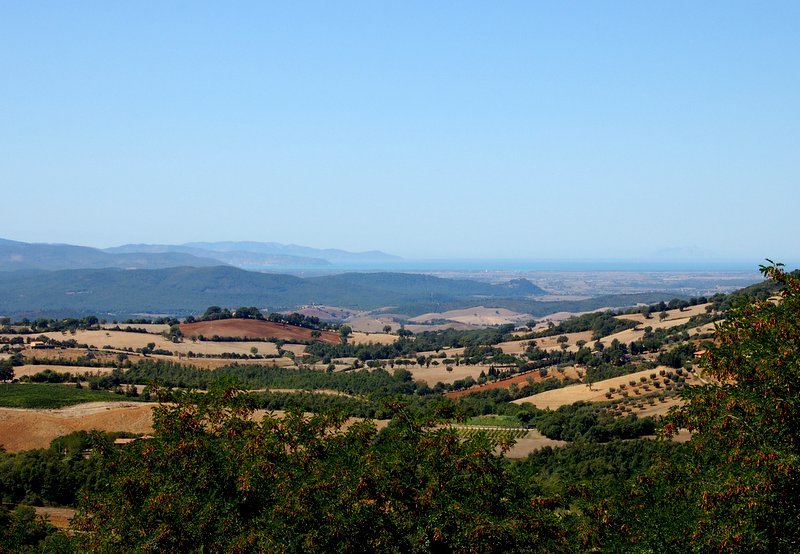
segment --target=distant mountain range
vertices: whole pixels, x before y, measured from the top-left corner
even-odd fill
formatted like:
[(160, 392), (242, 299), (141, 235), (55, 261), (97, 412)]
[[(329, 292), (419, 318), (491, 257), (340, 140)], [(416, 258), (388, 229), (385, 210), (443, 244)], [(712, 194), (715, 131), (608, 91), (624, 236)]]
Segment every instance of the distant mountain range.
[(252, 270), (328, 267), (334, 265), (346, 265), (381, 264), (400, 260), (401, 258), (378, 251), (361, 252), (357, 253), (334, 249), (319, 249), (295, 245), (287, 245), (271, 242), (259, 242), (241, 241), (239, 242), (196, 242), (179, 245), (161, 245), (131, 244), (105, 249), (105, 252), (117, 254), (144, 253), (181, 253), (206, 258), (214, 259), (229, 265)]
[(191, 247), (207, 253), (211, 252), (219, 254), (238, 252), (244, 252), (316, 260), (323, 260), (330, 263), (364, 263), (400, 261), (402, 258), (379, 251), (351, 252), (338, 249), (319, 249), (291, 244), (287, 245), (271, 242), (196, 242), (183, 245), (185, 247)]
[(252, 270), (277, 270), (291, 268), (310, 268), (330, 266), (336, 264), (376, 264), (399, 260), (400, 258), (376, 251), (356, 253), (333, 249), (318, 249), (294, 245), (284, 245), (276, 243), (243, 242), (193, 243), (177, 245), (130, 244), (112, 248), (102, 249), (62, 244), (27, 243), (0, 239), (0, 271), (36, 269), (49, 270), (114, 268), (125, 269), (155, 269), (186, 266), (191, 267), (207, 267), (219, 265), (229, 265)]
[(150, 269), (185, 266), (204, 267), (220, 265), (220, 260), (177, 252), (144, 253), (140, 252), (118, 253), (111, 253), (95, 248), (62, 244), (25, 243), (0, 239), (0, 271), (27, 270), (35, 269), (44, 270), (84, 269), (91, 268)]
[[(232, 308), (250, 306), (276, 311), (317, 304), (360, 310), (391, 309), (392, 313), (413, 317), (420, 314), (483, 305), (540, 316), (560, 311), (584, 311), (606, 306), (624, 306), (670, 299), (675, 293), (652, 293), (598, 297), (586, 300), (543, 302), (536, 299), (546, 291), (524, 278), (496, 284), (466, 279), (441, 278), (417, 273), (342, 273), (303, 278), (283, 273), (285, 267), (300, 268), (329, 267), (334, 269), (396, 263), (400, 258), (380, 252), (351, 253), (346, 251), (254, 242), (191, 243), (180, 245), (127, 245), (103, 250), (63, 244), (33, 244), (0, 239), (0, 316), (25, 317), (67, 317), (93, 314), (121, 320), (141, 314), (160, 314), (179, 316), (201, 313), (209, 306), (216, 305)], [(274, 270), (270, 273), (245, 270), (254, 268)]]

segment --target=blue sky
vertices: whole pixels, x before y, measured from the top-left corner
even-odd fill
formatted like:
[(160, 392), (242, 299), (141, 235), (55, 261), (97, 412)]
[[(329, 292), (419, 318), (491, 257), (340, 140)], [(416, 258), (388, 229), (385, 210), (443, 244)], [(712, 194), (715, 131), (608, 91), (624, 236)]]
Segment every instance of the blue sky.
[(93, 246), (219, 240), (259, 240), (358, 250), (378, 249), (411, 258), (647, 258), (697, 256), (711, 259), (800, 260), (800, 194), (800, 3), (796, 2), (185, 2), (7, 2), (0, 3), (0, 178), (4, 200), (0, 237), (31, 242), (62, 242)]

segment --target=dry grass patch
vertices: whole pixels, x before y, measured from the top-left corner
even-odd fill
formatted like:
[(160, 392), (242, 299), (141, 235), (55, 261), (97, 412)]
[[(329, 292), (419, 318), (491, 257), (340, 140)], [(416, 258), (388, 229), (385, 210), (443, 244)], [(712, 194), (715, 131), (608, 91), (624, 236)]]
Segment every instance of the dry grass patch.
[(491, 326), (507, 324), (518, 324), (529, 319), (528, 314), (523, 314), (502, 308), (488, 308), (481, 306), (458, 310), (454, 310), (438, 313), (434, 312), (425, 314), (409, 319), (410, 323), (421, 324), (425, 324), (432, 321), (445, 320), (472, 326)]
[(377, 317), (369, 315), (367, 316), (355, 316), (347, 319), (346, 324), (350, 326), (354, 331), (368, 333), (382, 333), (384, 327), (387, 325), (391, 326), (393, 330), (397, 330), (400, 327), (392, 317)]
[(257, 365), (268, 366), (287, 367), (295, 365), (295, 361), (287, 357), (256, 359), (236, 359), (214, 358), (208, 358), (186, 357), (180, 358), (172, 356), (163, 356), (151, 355), (150, 357), (165, 361), (183, 364), (203, 369), (211, 370), (235, 364), (240, 365)]
[(75, 333), (49, 332), (43, 335), (58, 341), (64, 341), (73, 339), (79, 343), (100, 349), (106, 346), (110, 346), (116, 349), (130, 349), (144, 348), (150, 343), (155, 343), (157, 348), (171, 349), (170, 347), (173, 343), (165, 339), (162, 335), (145, 333), (99, 330), (79, 330)]
[(453, 358), (456, 356), (462, 357), (464, 355), (465, 347), (450, 348), (452, 347), (445, 347), (437, 351), (426, 351), (418, 352), (415, 357), (419, 356), (432, 357), (435, 359), (443, 353), (447, 358)]
[(27, 364), (20, 366), (14, 367), (15, 378), (19, 378), (25, 376), (31, 376), (49, 369), (55, 372), (62, 373), (70, 373), (74, 375), (84, 376), (89, 375), (111, 373), (114, 368), (108, 367), (71, 366), (69, 365), (45, 364), (36, 365)]
[(480, 327), (463, 323), (453, 322), (445, 323), (433, 325), (431, 324), (409, 324), (405, 325), (405, 329), (414, 333), (421, 333), (427, 331), (433, 331), (452, 330), (463, 331), (474, 330), (483, 327)]
[[(186, 355), (190, 352), (208, 355), (218, 355), (229, 354), (250, 355), (253, 347), (257, 348), (259, 354), (266, 355), (277, 355), (277, 349), (274, 343), (259, 341), (234, 341), (228, 342), (198, 341), (194, 342), (187, 337), (183, 342), (174, 343), (161, 335), (115, 331), (91, 330), (82, 330), (73, 335), (64, 336), (59, 332), (44, 334), (49, 337), (56, 340), (67, 340), (72, 337), (80, 344), (84, 344), (97, 349), (103, 349), (108, 346), (113, 350), (144, 349), (152, 342), (157, 350), (165, 350), (179, 354)], [(31, 350), (31, 356), (42, 358), (53, 358), (54, 349)]]
[(252, 349), (255, 348), (258, 355), (277, 355), (278, 351), (277, 347), (274, 343), (257, 341), (227, 342), (198, 341), (194, 343), (190, 341), (185, 341), (181, 343), (170, 343), (173, 347), (168, 349), (176, 353), (186, 354), (189, 352), (196, 354), (213, 355), (236, 354), (248, 356), (252, 354)]
[(496, 347), (500, 348), (505, 354), (523, 354), (532, 341), (529, 339), (523, 340), (509, 341), (497, 344)]
[(680, 323), (674, 323), (676, 321), (685, 320), (680, 322), (685, 323), (690, 318), (697, 315), (701, 315), (706, 313), (706, 307), (711, 306), (711, 302), (688, 307), (682, 311), (678, 309), (666, 310), (667, 318), (661, 322), (659, 316), (661, 312), (653, 311), (651, 314), (651, 319), (646, 319), (644, 315), (640, 313), (628, 314), (623, 314), (615, 317), (619, 319), (624, 319), (634, 321), (641, 324), (655, 328), (661, 328), (655, 324), (666, 323), (672, 323), (671, 325), (666, 325), (666, 327), (674, 326)]
[(537, 430), (533, 429), (528, 431), (525, 437), (517, 439), (515, 443), (512, 447), (505, 455), (506, 458), (515, 459), (526, 459), (528, 455), (545, 447), (558, 447), (567, 445), (567, 442), (548, 438), (543, 435)]
[[(496, 345), (506, 353), (512, 354), (525, 352), (524, 351), (528, 344), (534, 341), (538, 347), (543, 350), (552, 351), (561, 349), (561, 345), (558, 341), (559, 335), (533, 339), (529, 339), (518, 341), (509, 341)], [(567, 337), (567, 351), (574, 352), (578, 351), (577, 341), (581, 340), (591, 347), (592, 331), (584, 331), (582, 332), (569, 333), (562, 335)]]
[(452, 367), (452, 371), (447, 371), (447, 365), (441, 364), (435, 367), (432, 363), (429, 367), (421, 367), (416, 365), (410, 366), (402, 366), (410, 371), (414, 380), (424, 382), (432, 387), (438, 382), (450, 384), (458, 380), (470, 377), (477, 379), (482, 371), (488, 371), (488, 367), (481, 365), (461, 365), (457, 366), (453, 364), (448, 367)]
[(121, 329), (125, 329), (129, 327), (133, 329), (141, 329), (150, 334), (158, 334), (169, 331), (170, 326), (166, 324), (159, 324), (147, 323), (141, 324), (129, 323), (122, 323), (118, 324), (106, 324), (101, 326), (101, 330), (112, 330), (118, 327)]
[[(236, 363), (240, 365), (276, 365), (280, 367), (293, 366), (294, 361), (286, 357), (274, 358), (240, 359), (195, 357), (199, 354), (223, 354), (237, 351), (245, 355), (250, 355), (249, 346), (257, 346), (260, 355), (277, 355), (277, 349), (274, 344), (265, 342), (241, 343), (198, 343), (202, 347), (189, 347), (181, 349), (195, 353), (190, 357), (179, 349), (174, 356), (169, 355), (151, 354), (147, 356), (138, 353), (124, 352), (116, 350), (106, 351), (102, 350), (92, 351), (96, 361), (104, 363), (116, 363), (118, 353), (124, 353), (133, 364), (145, 359), (154, 359), (207, 369), (214, 369)], [(30, 359), (36, 359), (40, 361), (40, 367), (47, 367), (58, 364), (58, 360), (69, 360), (74, 361), (86, 355), (86, 349), (58, 349), (27, 350), (22, 353), (24, 357)], [(236, 345), (236, 349), (225, 349), (224, 345)], [(114, 368), (90, 368), (94, 370), (106, 371)]]
[(365, 344), (370, 343), (386, 345), (387, 344), (392, 344), (398, 340), (398, 336), (384, 333), (354, 331), (347, 341), (354, 344)]
[(115, 401), (117, 402), (98, 402), (86, 403), (55, 410), (40, 410), (5, 408), (0, 408), (0, 444), (8, 451), (19, 451), (40, 448), (47, 448), (53, 439), (79, 430), (122, 431), (134, 433), (152, 433), (152, 409), (159, 404), (151, 403)]
[[(659, 367), (655, 369), (649, 369), (609, 379), (592, 384), (590, 389), (589, 384), (578, 384), (548, 391), (512, 401), (516, 403), (531, 403), (537, 407), (555, 409), (564, 405), (570, 405), (578, 401), (597, 402), (607, 402), (621, 397), (620, 389), (623, 385), (628, 398), (643, 397), (650, 393), (666, 392), (666, 387), (657, 388), (652, 386), (649, 391), (644, 390), (644, 385), (651, 382), (650, 375), (655, 374), (657, 380), (663, 384), (664, 378), (660, 374), (660, 370), (671, 371), (677, 371), (666, 367)], [(696, 382), (697, 377), (684, 371), (684, 375), (689, 383)], [(605, 395), (613, 390), (615, 391), (610, 399)], [(641, 382), (642, 377), (647, 378), (645, 383)], [(639, 389), (639, 394), (634, 392), (635, 387)], [(631, 381), (635, 381), (636, 385), (630, 385)]]
[(682, 400), (676, 396), (665, 398), (663, 402), (657, 401), (652, 405), (645, 403), (643, 408), (638, 409), (634, 412), (639, 417), (648, 417), (646, 416), (660, 417), (666, 415), (670, 408), (674, 406), (678, 406), (682, 404)]
[[(616, 318), (635, 321), (639, 323), (636, 328), (624, 330), (601, 339), (602, 343), (607, 347), (615, 339), (624, 344), (628, 344), (642, 338), (644, 334), (644, 327), (650, 327), (654, 330), (659, 329), (667, 329), (688, 323), (691, 317), (707, 313), (705, 307), (711, 304), (703, 304), (688, 308), (683, 311), (677, 310), (667, 310), (668, 317), (663, 320), (659, 319), (658, 312), (653, 312), (653, 317), (650, 319), (645, 319), (643, 314), (620, 315)], [(689, 331), (691, 333), (701, 333), (712, 332), (714, 329), (714, 323), (710, 323)]]

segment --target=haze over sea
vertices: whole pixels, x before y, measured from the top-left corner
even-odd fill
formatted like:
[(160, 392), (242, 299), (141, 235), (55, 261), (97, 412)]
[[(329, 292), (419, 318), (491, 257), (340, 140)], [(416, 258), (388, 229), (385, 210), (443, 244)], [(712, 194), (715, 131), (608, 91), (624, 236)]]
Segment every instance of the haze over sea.
[(350, 272), (399, 272), (428, 274), (446, 278), (478, 280), (496, 284), (515, 279), (527, 279), (547, 291), (552, 298), (571, 297), (588, 297), (606, 294), (620, 294), (656, 291), (670, 291), (685, 297), (709, 295), (721, 292), (726, 293), (760, 281), (762, 277), (758, 271), (758, 262), (728, 261), (586, 260), (458, 259), (401, 259), (385, 262), (375, 262), (367, 264), (349, 263), (336, 263), (328, 266), (280, 268), (270, 267), (249, 267), (245, 269), (273, 273), (290, 273), (304, 278)]
[[(752, 262), (740, 261), (711, 261), (689, 260), (685, 261), (649, 260), (616, 260), (612, 259), (584, 260), (557, 259), (547, 260), (502, 259), (405, 259), (395, 261), (365, 264), (335, 264), (319, 271), (328, 272), (351, 271), (378, 271), (439, 272), (443, 271), (466, 272), (540, 272), (547, 271), (570, 272), (620, 271), (631, 272), (694, 272), (698, 271), (745, 272), (757, 275), (757, 261)], [(263, 267), (248, 267), (253, 270), (269, 270)]]

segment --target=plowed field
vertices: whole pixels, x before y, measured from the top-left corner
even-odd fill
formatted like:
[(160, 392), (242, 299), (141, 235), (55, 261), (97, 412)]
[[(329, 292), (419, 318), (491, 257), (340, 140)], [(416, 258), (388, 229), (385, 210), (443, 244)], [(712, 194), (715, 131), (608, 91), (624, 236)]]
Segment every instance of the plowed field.
[[(252, 319), (223, 319), (221, 320), (207, 321), (185, 324), (181, 324), (180, 328), (185, 337), (197, 336), (202, 335), (207, 338), (215, 336), (231, 338), (274, 338), (287, 341), (312, 340), (311, 329), (284, 324)], [(327, 331), (322, 331), (319, 340), (330, 343), (336, 343), (341, 342), (338, 333)]]

